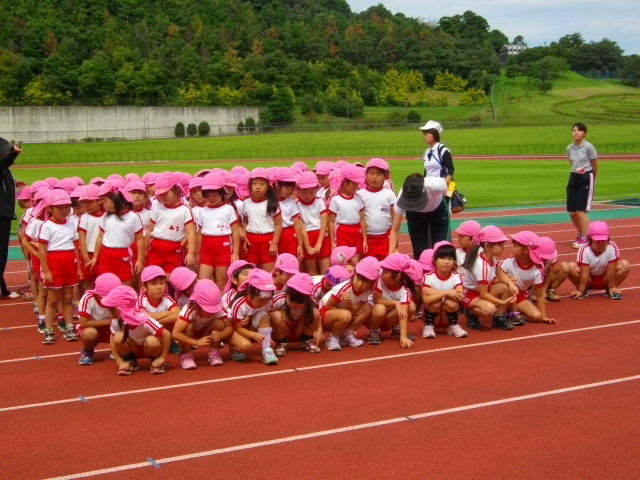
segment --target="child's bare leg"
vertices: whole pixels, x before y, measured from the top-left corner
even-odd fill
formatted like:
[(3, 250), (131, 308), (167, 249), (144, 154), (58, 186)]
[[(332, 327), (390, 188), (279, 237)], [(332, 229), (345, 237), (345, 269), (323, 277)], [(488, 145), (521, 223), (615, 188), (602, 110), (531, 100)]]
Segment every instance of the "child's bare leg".
[(372, 308), (371, 306), (365, 303), (360, 307), (355, 316), (349, 324), (348, 328), (355, 331), (370, 317)]
[(61, 291), (63, 292), (62, 299), (62, 312), (67, 328), (72, 327), (73, 325), (73, 305), (72, 301), (74, 289), (73, 287), (66, 287)]
[[(513, 295), (506, 284), (499, 283), (491, 287), (490, 291), (491, 295), (492, 295), (499, 299), (504, 300), (509, 298)], [(506, 313), (510, 306), (511, 305), (497, 305), (497, 311), (498, 315)]]
[(153, 336), (149, 336), (145, 339), (144, 346), (144, 351), (146, 355), (150, 358), (156, 358), (162, 355), (162, 342), (157, 337)]
[(47, 288), (45, 291), (47, 296), (47, 299), (45, 311), (45, 323), (47, 329), (52, 329), (54, 324), (59, 302), (59, 301), (62, 296), (62, 289)]
[(308, 259), (304, 262), (306, 273), (310, 275), (311, 276), (317, 275), (318, 272), (316, 259), (315, 258), (313, 259)]
[(375, 304), (371, 309), (371, 314), (368, 319), (366, 323), (367, 327), (371, 330), (378, 330), (387, 317), (387, 310), (385, 306), (381, 304)]
[(330, 267), (331, 266), (329, 257), (325, 257), (323, 258), (318, 259), (319, 271), (320, 274), (324, 274)]
[(327, 311), (324, 318), (324, 329), (330, 332), (335, 337), (340, 336), (352, 320), (352, 315), (349, 310), (341, 309), (333, 309)]
[(615, 282), (614, 288), (619, 287), (624, 280), (628, 277), (630, 270), (630, 263), (626, 260), (618, 260), (616, 267)]
[(212, 266), (201, 264), (199, 269), (198, 278), (201, 279), (211, 279), (213, 274), (214, 269)]
[(226, 272), (227, 268), (225, 267), (216, 267), (214, 271), (215, 280), (214, 278), (214, 280), (220, 291), (221, 292), (222, 292), (226, 283), (227, 279)]
[(558, 289), (563, 282), (568, 278), (570, 271), (570, 264), (566, 262), (562, 262), (554, 267), (551, 272), (552, 276), (549, 287), (553, 289)]
[(525, 300), (517, 304), (517, 309), (525, 318), (529, 322), (536, 323), (540, 323), (543, 319), (542, 314), (538, 308), (534, 304), (528, 300)]
[(576, 288), (579, 286), (581, 274), (581, 270), (580, 266), (576, 263), (575, 262), (571, 262), (570, 264), (569, 262), (569, 271), (568, 276), (569, 280), (573, 283)]
[(470, 303), (469, 308), (472, 314), (478, 317), (492, 317), (496, 314), (497, 310), (496, 305), (488, 301), (477, 298)]
[(96, 345), (98, 338), (98, 332), (95, 328), (91, 327), (87, 327), (82, 330), (81, 335), (81, 341), (83, 346), (83, 350), (89, 352), (93, 350)]
[(247, 355), (251, 348), (251, 342), (250, 340), (234, 331), (230, 337), (229, 344), (238, 352)]

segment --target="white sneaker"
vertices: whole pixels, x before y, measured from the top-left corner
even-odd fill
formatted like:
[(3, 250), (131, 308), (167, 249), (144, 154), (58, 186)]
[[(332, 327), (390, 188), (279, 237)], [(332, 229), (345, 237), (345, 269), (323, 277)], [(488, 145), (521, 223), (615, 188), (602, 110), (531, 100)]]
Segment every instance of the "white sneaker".
[(454, 325), (449, 325), (447, 329), (447, 334), (450, 335), (454, 336), (457, 338), (463, 338), (468, 336), (467, 332), (461, 328), (458, 324), (452, 324)]
[(9, 299), (15, 299), (20, 298), (20, 295), (16, 292), (10, 292), (9, 295), (8, 295), (2, 298)]
[(364, 341), (356, 338), (352, 330), (343, 332), (339, 338), (340, 345), (345, 346), (359, 347), (363, 345)]
[(329, 336), (326, 341), (327, 350), (332, 351), (339, 351), (341, 350), (341, 346), (338, 337), (332, 336), (334, 335), (329, 335)]
[(425, 324), (422, 331), (423, 338), (436, 338), (436, 335), (435, 330), (433, 325), (427, 325)]

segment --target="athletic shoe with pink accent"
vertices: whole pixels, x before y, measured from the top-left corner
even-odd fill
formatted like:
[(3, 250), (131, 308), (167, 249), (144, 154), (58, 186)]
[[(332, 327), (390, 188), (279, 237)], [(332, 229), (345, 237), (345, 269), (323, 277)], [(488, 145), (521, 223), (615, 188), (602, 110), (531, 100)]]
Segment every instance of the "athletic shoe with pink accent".
[(211, 349), (208, 354), (208, 359), (209, 365), (214, 366), (222, 365), (223, 361), (220, 354), (218, 349)]
[(347, 346), (358, 347), (363, 345), (364, 341), (356, 338), (352, 330), (346, 330), (339, 336), (339, 343), (343, 346)]
[(180, 357), (180, 364), (183, 369), (188, 370), (192, 370), (197, 368), (195, 362), (191, 353), (186, 353), (188, 354), (182, 354)]
[(332, 336), (334, 335), (329, 335), (329, 336), (326, 340), (326, 342), (327, 350), (332, 351), (339, 351), (341, 350), (341, 346), (338, 337)]

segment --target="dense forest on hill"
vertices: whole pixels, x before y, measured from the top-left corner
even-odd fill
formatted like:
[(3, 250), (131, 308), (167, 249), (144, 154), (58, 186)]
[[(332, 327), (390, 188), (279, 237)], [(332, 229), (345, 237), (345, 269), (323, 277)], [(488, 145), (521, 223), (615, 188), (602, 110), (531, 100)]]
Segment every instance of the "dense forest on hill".
[[(488, 89), (493, 75), (499, 72), (498, 50), (510, 40), (498, 29), (491, 29), (486, 19), (470, 11), (432, 23), (390, 12), (381, 4), (355, 14), (344, 0), (262, 0), (243, 2), (231, 0), (3, 0), (0, 9), (0, 105), (266, 105), (271, 102), (271, 113), (262, 121), (286, 121), (294, 102), (302, 106), (304, 112), (328, 111), (340, 116), (345, 102), (355, 116), (367, 105), (435, 105), (441, 99), (430, 90), (440, 73), (441, 90), (453, 85), (476, 92)], [(545, 54), (530, 56), (538, 62)]]

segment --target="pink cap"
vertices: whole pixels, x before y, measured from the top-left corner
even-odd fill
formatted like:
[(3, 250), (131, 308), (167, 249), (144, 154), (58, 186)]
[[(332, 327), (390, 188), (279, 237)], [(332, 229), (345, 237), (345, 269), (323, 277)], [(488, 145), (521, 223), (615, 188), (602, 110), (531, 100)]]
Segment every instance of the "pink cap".
[(304, 171), (308, 171), (309, 169), (306, 163), (299, 161), (297, 161), (293, 163), (292, 167), (296, 167), (300, 169), (304, 172)]
[(190, 301), (195, 301), (199, 307), (207, 313), (212, 315), (222, 311), (221, 299), (221, 295), (218, 287), (211, 279), (202, 279), (197, 282), (194, 288), (193, 294), (189, 298)]
[(31, 199), (31, 188), (27, 187), (23, 187), (18, 191), (17, 195), (17, 199), (20, 200), (27, 200)]
[(316, 175), (329, 175), (334, 168), (335, 167), (331, 164), (327, 162), (321, 162), (321, 163), (317, 165), (317, 167), (315, 171)]
[(253, 269), (257, 266), (245, 260), (237, 260), (233, 262), (230, 265), (227, 270), (227, 275), (228, 279), (225, 285), (224, 289), (224, 293), (228, 292), (231, 288), (231, 279), (234, 272), (239, 269), (244, 267)]
[(283, 272), (291, 274), (295, 274), (299, 273), (299, 265), (298, 261), (295, 256), (289, 253), (284, 253), (277, 256), (275, 264), (274, 269), (278, 269)]
[(356, 273), (369, 280), (374, 281), (378, 279), (380, 272), (380, 264), (375, 257), (365, 257), (356, 265), (355, 270)]
[(84, 186), (85, 184), (83, 179), (77, 176), (73, 176), (72, 179), (76, 181), (76, 183), (80, 186)]
[(140, 180), (131, 180), (125, 185), (124, 189), (126, 192), (141, 191), (145, 193), (146, 195), (146, 185)]
[(147, 173), (143, 174), (140, 180), (144, 183), (146, 183), (147, 180), (152, 173), (153, 172), (145, 172)]
[(81, 196), (82, 192), (84, 188), (83, 186), (78, 186), (71, 192), (70, 197), (70, 198), (74, 199), (73, 198), (79, 199)]
[(169, 282), (177, 292), (181, 292), (189, 288), (197, 278), (196, 273), (185, 267), (176, 267), (171, 273)]
[(51, 188), (55, 188), (59, 182), (60, 180), (54, 177), (49, 177), (44, 180)]
[(34, 194), (34, 201), (45, 200), (46, 200), (49, 194), (52, 190), (48, 188), (39, 188)]
[(306, 273), (297, 273), (287, 281), (287, 288), (291, 288), (304, 295), (311, 295), (314, 285), (311, 276)]
[(90, 184), (82, 187), (82, 191), (80, 196), (80, 200), (92, 201), (93, 200), (98, 200), (99, 196), (100, 187), (94, 184)]
[(235, 190), (238, 196), (243, 199), (249, 197), (250, 192), (248, 184), (250, 179), (250, 173), (245, 173), (240, 175), (239, 179), (236, 182), (236, 188)]
[(440, 247), (445, 246), (449, 246), (455, 248), (453, 244), (447, 241), (440, 241), (435, 244), (433, 248), (433, 252), (435, 253)]
[(204, 178), (202, 177), (195, 177), (189, 181), (188, 187), (189, 191), (196, 188), (202, 187), (204, 183)]
[(296, 178), (293, 173), (291, 169), (285, 167), (281, 167), (276, 169), (274, 173), (274, 177), (275, 181), (290, 183), (296, 183)]
[(270, 175), (268, 171), (266, 169), (258, 167), (259, 168), (255, 168), (251, 171), (249, 175), (249, 179), (254, 179), (259, 178), (264, 179), (268, 181), (270, 181)]
[(367, 169), (372, 168), (374, 167), (387, 172), (389, 171), (389, 167), (388, 163), (384, 160), (380, 158), (371, 158), (367, 163), (365, 168)]
[(523, 245), (529, 249), (529, 256), (532, 261), (536, 264), (541, 265), (543, 261), (539, 251), (539, 239), (538, 235), (533, 232), (529, 231), (523, 231), (511, 236), (512, 240), (513, 240)]
[(58, 184), (54, 187), (59, 188), (64, 190), (69, 194), (78, 187), (78, 185), (76, 181), (70, 178), (65, 178), (58, 182)]
[(169, 191), (176, 186), (180, 187), (180, 194), (184, 193), (183, 192), (182, 187), (180, 179), (176, 174), (169, 172), (164, 172), (157, 176), (155, 183), (156, 190), (155, 191), (156, 195), (165, 193)]
[(114, 174), (111, 174), (107, 177), (106, 178), (107, 181), (112, 180), (117, 180), (123, 182), (124, 182), (124, 177), (123, 179), (122, 175), (116, 173), (112, 173)]
[(424, 272), (423, 268), (419, 261), (411, 258), (410, 263), (410, 267), (406, 272), (416, 285), (420, 285), (421, 283)]
[(231, 174), (240, 174), (240, 175), (249, 173), (249, 171), (246, 167), (240, 166), (234, 166), (230, 171)]
[(144, 268), (141, 273), (141, 282), (145, 283), (154, 279), (158, 277), (166, 277), (166, 272), (160, 267), (156, 265), (151, 265)]
[(99, 187), (99, 196), (105, 195), (109, 193), (115, 194), (120, 193), (127, 202), (132, 202), (132, 199), (130, 195), (124, 188), (124, 187), (117, 184), (112, 181), (107, 181)]
[(334, 265), (329, 268), (325, 274), (325, 278), (330, 285), (334, 286), (348, 279), (352, 275), (347, 269), (340, 265)]
[(429, 273), (433, 271), (433, 261), (434, 249), (425, 249), (421, 254), (418, 261), (423, 268), (425, 272), (429, 272)]
[(347, 164), (342, 168), (341, 172), (343, 179), (347, 179), (356, 183), (360, 183), (364, 181), (364, 176), (362, 168), (355, 165)]
[(335, 167), (340, 168), (341, 168), (349, 163), (342, 159), (335, 162)]
[(403, 272), (407, 270), (410, 265), (410, 259), (407, 255), (399, 253), (394, 253), (389, 255), (380, 263), (380, 267), (390, 270)]
[(85, 292), (88, 293), (94, 293), (98, 295), (102, 298), (106, 297), (113, 289), (122, 285), (121, 280), (114, 274), (109, 272), (100, 275), (96, 278), (95, 282), (95, 286), (93, 290)]
[(330, 261), (332, 265), (345, 265), (356, 253), (356, 247), (341, 246), (334, 249), (331, 254)]
[(220, 170), (220, 175), (224, 186), (235, 187), (236, 185), (234, 178), (231, 174), (231, 173), (225, 170)]
[(214, 172), (209, 172), (202, 180), (202, 190), (219, 190), (224, 188), (224, 182), (220, 175)]
[(273, 281), (272, 275), (260, 269), (254, 268), (249, 273), (248, 278), (243, 284), (239, 286), (238, 290), (242, 291), (247, 289), (249, 285), (261, 291), (275, 291), (276, 287)]
[(459, 226), (455, 231), (460, 235), (467, 236), (476, 237), (480, 234), (481, 228), (480, 224), (476, 221), (472, 220), (468, 220), (459, 225)]
[(32, 191), (33, 192), (41, 188), (51, 189), (50, 188), (49, 184), (43, 181), (36, 181), (32, 183), (30, 187)]
[(40, 218), (45, 211), (48, 206), (47, 198), (43, 198), (37, 205), (34, 206), (31, 214), (33, 219), (34, 218)]
[(145, 180), (144, 182), (146, 186), (148, 186), (155, 185), (158, 176), (156, 173), (150, 172), (148, 176)]
[(175, 174), (179, 180), (180, 184), (182, 188), (185, 193), (189, 188), (189, 184), (193, 177), (192, 175), (184, 172), (176, 172)]
[(141, 180), (139, 175), (135, 173), (130, 173), (125, 175), (124, 180), (125, 185), (132, 181), (139, 181)]
[(538, 250), (540, 257), (544, 260), (554, 260), (557, 256), (557, 252), (555, 242), (549, 237), (544, 236), (539, 238), (539, 246)]
[(100, 177), (95, 177), (90, 180), (89, 184), (96, 184), (94, 185), (103, 184), (105, 181), (106, 180)]
[(211, 170), (209, 169), (204, 169), (197, 172), (196, 172), (195, 176), (198, 177), (203, 177), (209, 173), (210, 173)]
[(310, 188), (314, 188), (319, 186), (319, 184), (316, 176), (313, 172), (307, 171), (300, 174), (300, 175), (297, 181), (297, 185), (299, 189)]
[(303, 169), (294, 165), (295, 166), (290, 167), (290, 169), (295, 178), (297, 179), (299, 175), (305, 171), (307, 171), (307, 169), (303, 170)]
[(588, 235), (592, 240), (597, 241), (604, 241), (608, 240), (610, 236), (609, 231), (609, 227), (605, 222), (601, 221), (594, 221), (589, 224), (588, 231)]
[(50, 206), (58, 206), (67, 205), (71, 204), (71, 200), (69, 194), (65, 191), (61, 189), (55, 189), (50, 191), (47, 197), (47, 204)]
[(483, 228), (478, 235), (478, 239), (479, 243), (497, 243), (506, 242), (508, 239), (504, 234), (498, 227), (489, 225)]
[(131, 287), (122, 285), (114, 288), (106, 297), (102, 298), (102, 304), (107, 307), (120, 309), (120, 317), (127, 325), (136, 326), (143, 324), (149, 318), (146, 312), (137, 309), (137, 296), (135, 290)]

